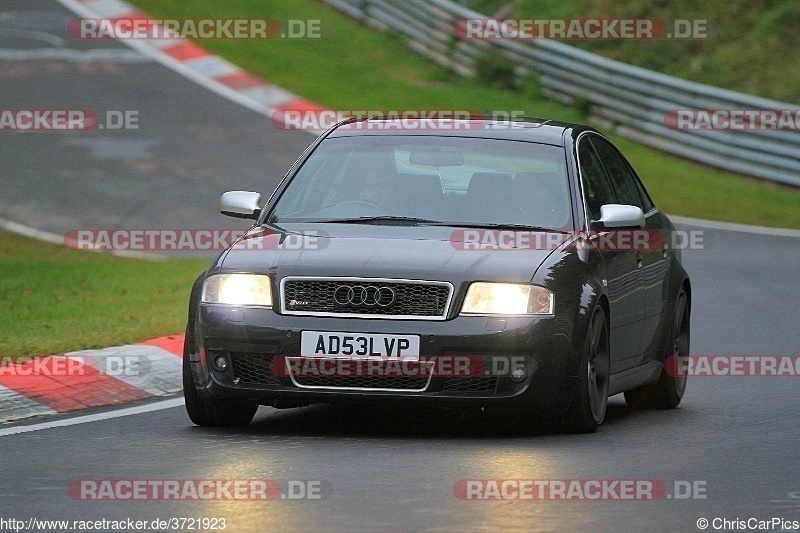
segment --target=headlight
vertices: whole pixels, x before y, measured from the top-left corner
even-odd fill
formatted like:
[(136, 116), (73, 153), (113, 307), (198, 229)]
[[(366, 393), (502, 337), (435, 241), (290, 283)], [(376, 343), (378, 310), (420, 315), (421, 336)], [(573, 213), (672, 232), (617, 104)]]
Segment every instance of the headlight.
[(501, 283), (477, 282), (470, 285), (461, 313), (471, 315), (552, 315), (554, 310), (554, 296), (553, 292), (545, 288), (533, 285)]
[(272, 298), (270, 278), (266, 275), (244, 274), (220, 274), (208, 277), (204, 282), (202, 294), (202, 301), (208, 303), (239, 305), (272, 306)]

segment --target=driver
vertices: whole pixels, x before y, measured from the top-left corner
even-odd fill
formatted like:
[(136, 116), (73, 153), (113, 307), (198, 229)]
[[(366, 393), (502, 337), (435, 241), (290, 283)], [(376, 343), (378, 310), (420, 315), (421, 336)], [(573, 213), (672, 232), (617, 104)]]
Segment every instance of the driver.
[(363, 200), (386, 209), (393, 207), (397, 201), (399, 193), (398, 177), (394, 175), (389, 176), (374, 169), (368, 171), (364, 178), (362, 196)]

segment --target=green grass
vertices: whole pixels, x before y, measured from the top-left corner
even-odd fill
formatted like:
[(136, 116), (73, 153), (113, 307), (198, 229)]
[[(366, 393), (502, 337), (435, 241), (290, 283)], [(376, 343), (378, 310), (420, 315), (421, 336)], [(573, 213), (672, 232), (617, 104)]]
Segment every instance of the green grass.
[(42, 355), (135, 342), (184, 330), (190, 289), (193, 281), (208, 265), (208, 260), (178, 260), (156, 261), (122, 258), (100, 253), (72, 250), (62, 246), (45, 243), (0, 231), (0, 356)]
[[(258, 17), (323, 19), (323, 38), (318, 40), (252, 41), (205, 41), (200, 44), (268, 80), (305, 97), (336, 109), (483, 109), (524, 111), (530, 115), (577, 121), (585, 120), (579, 111), (540, 98), (533, 83), (518, 92), (486, 88), (471, 80), (463, 79), (409, 51), (400, 37), (367, 29), (323, 5), (307, 0), (264, 2), (260, 0), (134, 0), (137, 5), (156, 17)], [(39, 355), (129, 343), (184, 330), (190, 285), (197, 275), (209, 265), (207, 260), (173, 260), (154, 262), (73, 250), (0, 232), (0, 356)], [(672, 157), (624, 139), (612, 136), (641, 174), (657, 204), (668, 213), (746, 223), (800, 228), (800, 191), (731, 174)], [(570, 16), (572, 3), (548, 1), (536, 4), (555, 16)], [(800, 83), (789, 82), (800, 70), (788, 69), (774, 83), (799, 88)], [(721, 71), (736, 70), (736, 60), (717, 65)], [(762, 31), (772, 23), (768, 20), (757, 27)], [(765, 64), (765, 75), (773, 71)], [(729, 48), (725, 53), (737, 57)]]
[[(624, 2), (611, 2), (607, 0), (515, 0), (512, 12), (505, 16), (527, 18), (634, 18), (707, 20), (707, 37), (703, 39), (645, 41), (621, 40), (598, 40), (570, 41), (569, 44), (621, 61), (689, 80), (792, 103), (800, 102), (800, 52), (796, 37), (800, 29), (800, 4), (795, 0), (775, 0), (768, 2), (753, 2), (749, 0), (666, 0), (658, 3), (647, 0), (628, 0)], [(469, 0), (468, 8), (489, 14), (509, 3), (504, 0)]]
[[(182, 18), (205, 17), (239, 18), (322, 19), (322, 38), (285, 40), (204, 40), (200, 45), (288, 90), (334, 109), (447, 109), (524, 111), (528, 115), (572, 121), (586, 121), (581, 111), (540, 98), (534, 82), (517, 91), (486, 88), (472, 79), (464, 79), (410, 51), (399, 36), (369, 29), (320, 3), (309, 0), (294, 0), (290, 2), (266, 2), (254, 0), (133, 0), (136, 5), (152, 16)], [(640, 174), (658, 206), (667, 213), (750, 224), (800, 228), (800, 190), (755, 180), (680, 159), (612, 135)], [(550, 1), (540, 4), (560, 16), (568, 16), (565, 4)]]

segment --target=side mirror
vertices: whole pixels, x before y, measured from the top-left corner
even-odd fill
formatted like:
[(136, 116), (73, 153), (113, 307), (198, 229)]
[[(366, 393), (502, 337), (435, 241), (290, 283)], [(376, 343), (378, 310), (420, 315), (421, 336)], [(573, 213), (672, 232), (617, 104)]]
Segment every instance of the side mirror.
[(220, 197), (218, 210), (221, 214), (237, 218), (252, 219), (258, 219), (261, 209), (260, 203), (261, 197), (260, 193), (245, 191), (230, 191), (225, 193)]
[(600, 207), (600, 220), (595, 221), (591, 224), (595, 228), (630, 228), (632, 227), (645, 228), (645, 220), (643, 211), (637, 206), (617, 204), (607, 204)]

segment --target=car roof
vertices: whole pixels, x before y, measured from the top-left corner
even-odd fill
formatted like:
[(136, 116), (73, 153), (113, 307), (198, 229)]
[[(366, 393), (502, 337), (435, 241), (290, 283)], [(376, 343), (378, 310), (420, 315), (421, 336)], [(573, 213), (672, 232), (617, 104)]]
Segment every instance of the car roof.
[(574, 139), (583, 131), (597, 131), (590, 127), (580, 124), (530, 117), (515, 117), (511, 119), (498, 119), (474, 117), (465, 119), (449, 117), (445, 115), (440, 118), (370, 118), (348, 119), (339, 123), (330, 130), (327, 137), (331, 138), (384, 135), (460, 137), (485, 138), (534, 142), (560, 146), (564, 145), (565, 132)]

